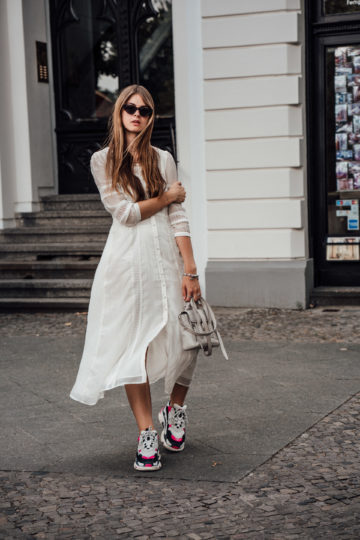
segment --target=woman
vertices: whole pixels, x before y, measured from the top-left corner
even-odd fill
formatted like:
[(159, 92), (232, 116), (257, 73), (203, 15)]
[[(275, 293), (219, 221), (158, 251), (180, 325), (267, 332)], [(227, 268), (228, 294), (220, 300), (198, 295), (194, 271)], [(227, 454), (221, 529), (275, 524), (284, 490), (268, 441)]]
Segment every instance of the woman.
[(184, 450), (185, 438), (186, 406), (184, 402), (196, 363), (197, 350), (183, 351), (178, 314), (182, 309), (184, 300), (199, 299), (201, 295), (191, 243), (188, 220), (181, 204), (185, 199), (185, 190), (178, 180), (175, 163), (170, 153), (151, 146), (150, 139), (154, 123), (154, 103), (150, 94), (143, 86), (132, 85), (123, 89), (115, 103), (107, 146), (92, 155), (90, 165), (105, 208), (113, 215), (113, 223), (102, 256), (96, 271), (91, 293), (84, 350), (75, 384), (69, 397), (86, 404), (94, 405), (106, 390), (123, 385), (139, 429), (138, 446), (134, 466), (138, 470), (158, 470), (161, 466), (157, 434), (153, 423), (150, 384), (163, 377), (165, 381), (165, 392), (171, 395), (169, 401), (160, 411), (159, 418), (162, 425), (161, 441), (168, 450), (177, 452)]

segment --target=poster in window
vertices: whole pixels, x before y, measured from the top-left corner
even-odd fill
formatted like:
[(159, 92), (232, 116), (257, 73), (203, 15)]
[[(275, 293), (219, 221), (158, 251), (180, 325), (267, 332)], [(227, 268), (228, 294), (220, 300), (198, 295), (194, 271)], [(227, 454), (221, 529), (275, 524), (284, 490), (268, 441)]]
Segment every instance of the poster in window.
[(327, 241), (326, 256), (327, 261), (344, 261), (348, 260), (351, 261), (360, 259), (359, 241), (360, 239), (359, 237), (328, 237)]
[(335, 72), (334, 82), (335, 98), (335, 123), (336, 175), (336, 190), (341, 192), (344, 191), (360, 190), (360, 171), (358, 167), (360, 160), (360, 49), (357, 45), (356, 47), (338, 47), (334, 49)]

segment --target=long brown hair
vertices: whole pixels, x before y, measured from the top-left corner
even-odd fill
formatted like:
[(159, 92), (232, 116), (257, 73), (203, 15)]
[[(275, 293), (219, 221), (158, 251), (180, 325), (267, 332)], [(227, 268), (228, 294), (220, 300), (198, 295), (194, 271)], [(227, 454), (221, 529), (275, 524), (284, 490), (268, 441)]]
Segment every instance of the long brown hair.
[[(120, 187), (137, 202), (146, 199), (146, 194), (140, 180), (133, 172), (133, 157), (132, 152), (137, 155), (140, 164), (142, 168), (142, 174), (147, 187), (150, 198), (162, 195), (165, 190), (166, 183), (159, 170), (158, 163), (158, 152), (149, 144), (154, 124), (154, 102), (151, 95), (147, 89), (140, 85), (131, 85), (124, 88), (119, 95), (114, 105), (113, 115), (110, 119), (109, 134), (105, 143), (109, 146), (106, 163), (106, 175), (112, 178), (112, 189)], [(125, 133), (121, 118), (122, 107), (133, 94), (140, 94), (146, 106), (152, 107), (153, 112), (145, 127), (133, 140), (127, 148)]]

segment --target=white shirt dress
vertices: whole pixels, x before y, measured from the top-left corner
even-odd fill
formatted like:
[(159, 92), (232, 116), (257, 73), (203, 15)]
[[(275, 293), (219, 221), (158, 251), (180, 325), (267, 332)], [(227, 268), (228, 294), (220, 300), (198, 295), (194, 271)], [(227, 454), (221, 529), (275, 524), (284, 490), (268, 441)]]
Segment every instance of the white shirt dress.
[[(102, 255), (95, 273), (90, 299), (84, 348), (76, 380), (70, 394), (71, 398), (85, 404), (95, 405), (99, 398), (104, 397), (104, 391), (126, 384), (146, 382), (148, 376), (150, 384), (164, 377), (166, 394), (171, 392), (175, 382), (189, 386), (196, 361), (198, 350), (184, 351), (178, 317), (184, 303), (181, 289), (183, 268), (183, 261), (175, 240), (175, 236), (190, 236), (188, 219), (182, 205), (174, 202), (149, 218), (142, 220), (139, 205), (123, 191), (111, 189), (111, 179), (106, 177), (105, 166), (108, 147), (93, 154), (91, 158), (91, 170), (105, 208), (112, 214), (113, 222)], [(159, 169), (167, 184), (167, 188), (178, 179), (175, 161), (169, 152), (156, 148), (159, 156)], [(142, 183), (146, 193), (146, 186), (140, 166), (136, 163), (134, 171)], [(147, 361), (145, 367), (145, 355), (148, 347)]]

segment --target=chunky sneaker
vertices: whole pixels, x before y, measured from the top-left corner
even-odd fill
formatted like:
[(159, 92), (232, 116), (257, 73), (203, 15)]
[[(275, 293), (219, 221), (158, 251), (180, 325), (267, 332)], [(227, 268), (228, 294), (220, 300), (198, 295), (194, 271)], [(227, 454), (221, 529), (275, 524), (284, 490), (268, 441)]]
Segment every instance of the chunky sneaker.
[(141, 432), (138, 438), (138, 446), (134, 466), (136, 470), (146, 471), (157, 470), (161, 468), (160, 454), (158, 448), (158, 436), (157, 431), (153, 430), (149, 427)]
[(161, 435), (161, 440), (165, 448), (171, 451), (178, 452), (183, 450), (185, 445), (185, 426), (187, 422), (186, 405), (182, 406), (175, 404), (171, 406), (169, 401), (160, 411), (158, 416), (159, 420), (163, 427)]

